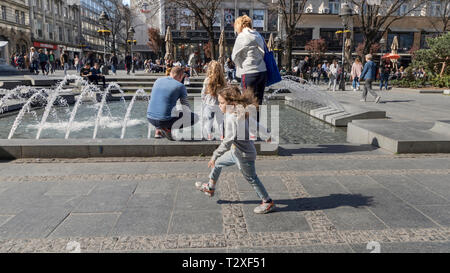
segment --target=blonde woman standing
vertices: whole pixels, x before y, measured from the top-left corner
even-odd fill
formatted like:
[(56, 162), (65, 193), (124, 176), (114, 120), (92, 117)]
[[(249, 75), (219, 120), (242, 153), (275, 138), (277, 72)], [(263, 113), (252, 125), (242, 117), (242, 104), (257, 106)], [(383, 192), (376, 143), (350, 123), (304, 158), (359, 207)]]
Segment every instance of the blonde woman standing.
[(246, 15), (236, 18), (234, 25), (235, 31), (238, 35), (235, 42), (232, 53), (232, 59), (237, 67), (236, 76), (241, 78), (241, 84), (243, 89), (249, 90), (253, 90), (255, 97), (257, 97), (259, 105), (262, 104), (264, 96), (264, 91), (267, 80), (266, 67), (264, 60), (264, 44), (265, 42), (261, 35), (256, 31), (252, 29), (252, 19)]
[(359, 57), (358, 56), (355, 60), (355, 61), (352, 66), (351, 74), (353, 81), (352, 85), (353, 87), (353, 91), (356, 91), (360, 89), (360, 78), (362, 71), (363, 66)]

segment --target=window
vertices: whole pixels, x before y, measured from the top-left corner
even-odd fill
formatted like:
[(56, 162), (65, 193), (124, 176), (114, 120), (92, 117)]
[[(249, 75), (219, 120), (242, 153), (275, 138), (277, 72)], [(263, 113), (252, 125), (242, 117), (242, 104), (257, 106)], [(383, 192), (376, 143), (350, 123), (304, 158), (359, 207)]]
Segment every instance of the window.
[(403, 16), (406, 15), (407, 11), (408, 13), (408, 5), (406, 4), (402, 4), (399, 9), (397, 13), (398, 13), (399, 16)]
[(388, 40), (387, 47), (389, 48), (393, 41), (395, 35), (396, 36), (397, 36), (399, 42), (399, 46), (398, 51), (401, 52), (405, 52), (409, 51), (412, 47), (414, 39), (414, 33), (412, 32), (392, 32), (388, 34)]
[(254, 10), (253, 13), (253, 27), (257, 30), (263, 30), (265, 23), (265, 10)]
[(17, 9), (15, 12), (15, 22), (18, 24), (20, 24), (20, 13)]
[(340, 1), (338, 0), (330, 0), (329, 3), (329, 7), (330, 13), (335, 14), (339, 14), (340, 10)]
[(328, 50), (335, 51), (341, 51), (342, 49), (342, 37), (341, 35), (337, 36), (335, 32), (343, 29), (331, 28), (321, 28), (320, 31), (320, 38), (324, 38), (327, 44), (327, 46)]
[(441, 8), (441, 3), (437, 2), (438, 1), (433, 1), (431, 8), (431, 16), (436, 17), (440, 17), (442, 15)]
[(235, 9), (224, 9), (224, 26), (226, 30), (233, 30), (234, 28), (235, 13)]
[(5, 6), (1, 6), (1, 16), (2, 20), (6, 20), (7, 19), (6, 12), (6, 8)]
[(312, 40), (313, 34), (313, 29), (311, 28), (304, 28), (300, 29), (297, 29), (293, 41), (293, 47), (296, 48), (300, 49), (304, 49), (304, 48), (306, 44), (307, 43)]
[(278, 14), (277, 10), (269, 10), (268, 13), (268, 31), (277, 31), (278, 29)]
[(26, 18), (25, 17), (25, 12), (21, 12), (21, 24), (25, 25)]

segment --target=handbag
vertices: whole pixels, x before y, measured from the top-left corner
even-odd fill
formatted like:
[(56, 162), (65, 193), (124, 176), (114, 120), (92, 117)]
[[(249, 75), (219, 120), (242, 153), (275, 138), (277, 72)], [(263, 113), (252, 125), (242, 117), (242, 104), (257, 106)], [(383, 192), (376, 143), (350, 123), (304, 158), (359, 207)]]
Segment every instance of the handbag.
[(269, 86), (279, 82), (282, 80), (281, 77), (279, 70), (272, 51), (269, 51), (265, 42), (264, 38), (260, 35), (263, 40), (264, 44), (264, 60), (266, 65), (267, 73), (267, 77), (266, 86)]

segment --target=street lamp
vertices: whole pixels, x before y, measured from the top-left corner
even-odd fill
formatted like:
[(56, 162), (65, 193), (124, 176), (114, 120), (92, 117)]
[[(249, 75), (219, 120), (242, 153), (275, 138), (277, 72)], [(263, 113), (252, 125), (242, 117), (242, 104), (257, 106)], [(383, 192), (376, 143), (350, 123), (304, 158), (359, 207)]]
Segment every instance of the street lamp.
[(280, 71), (282, 66), (281, 56), (281, 52), (283, 48), (282, 41), (281, 37), (277, 36), (276, 37), (274, 40), (275, 44), (275, 50), (277, 54), (277, 58), (278, 68)]
[(135, 32), (134, 28), (132, 26), (127, 30), (129, 40), (127, 40), (127, 42), (130, 46), (130, 53), (132, 60), (132, 70), (134, 74), (134, 65), (133, 56), (132, 45), (135, 44), (136, 44), (136, 40), (134, 40), (134, 36)]
[(345, 47), (346, 29), (348, 28), (349, 22), (353, 14), (352, 10), (346, 2), (341, 5), (339, 16), (340, 17), (341, 17), (343, 23), (344, 29), (342, 33), (343, 35), (342, 56), (342, 67), (341, 80), (339, 86), (340, 90), (345, 91)]
[(112, 31), (108, 30), (106, 25), (110, 20), (108, 14), (104, 11), (103, 10), (99, 18), (100, 25), (101, 24), (103, 27), (103, 29), (102, 29), (97, 32), (104, 36), (104, 45), (103, 64), (103, 69), (102, 73), (103, 73), (106, 75), (108, 75), (108, 69), (106, 63), (106, 59), (107, 41), (107, 37), (111, 32)]

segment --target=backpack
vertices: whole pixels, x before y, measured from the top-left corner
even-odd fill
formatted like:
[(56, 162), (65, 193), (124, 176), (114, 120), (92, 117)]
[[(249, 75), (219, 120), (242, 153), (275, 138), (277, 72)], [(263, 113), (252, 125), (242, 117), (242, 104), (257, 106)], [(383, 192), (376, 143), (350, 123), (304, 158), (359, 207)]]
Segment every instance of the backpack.
[(267, 79), (266, 86), (268, 86), (272, 85), (281, 81), (281, 76), (276, 62), (272, 51), (269, 51), (265, 42), (264, 38), (260, 35), (263, 41), (264, 45), (264, 60), (266, 65), (267, 73)]

